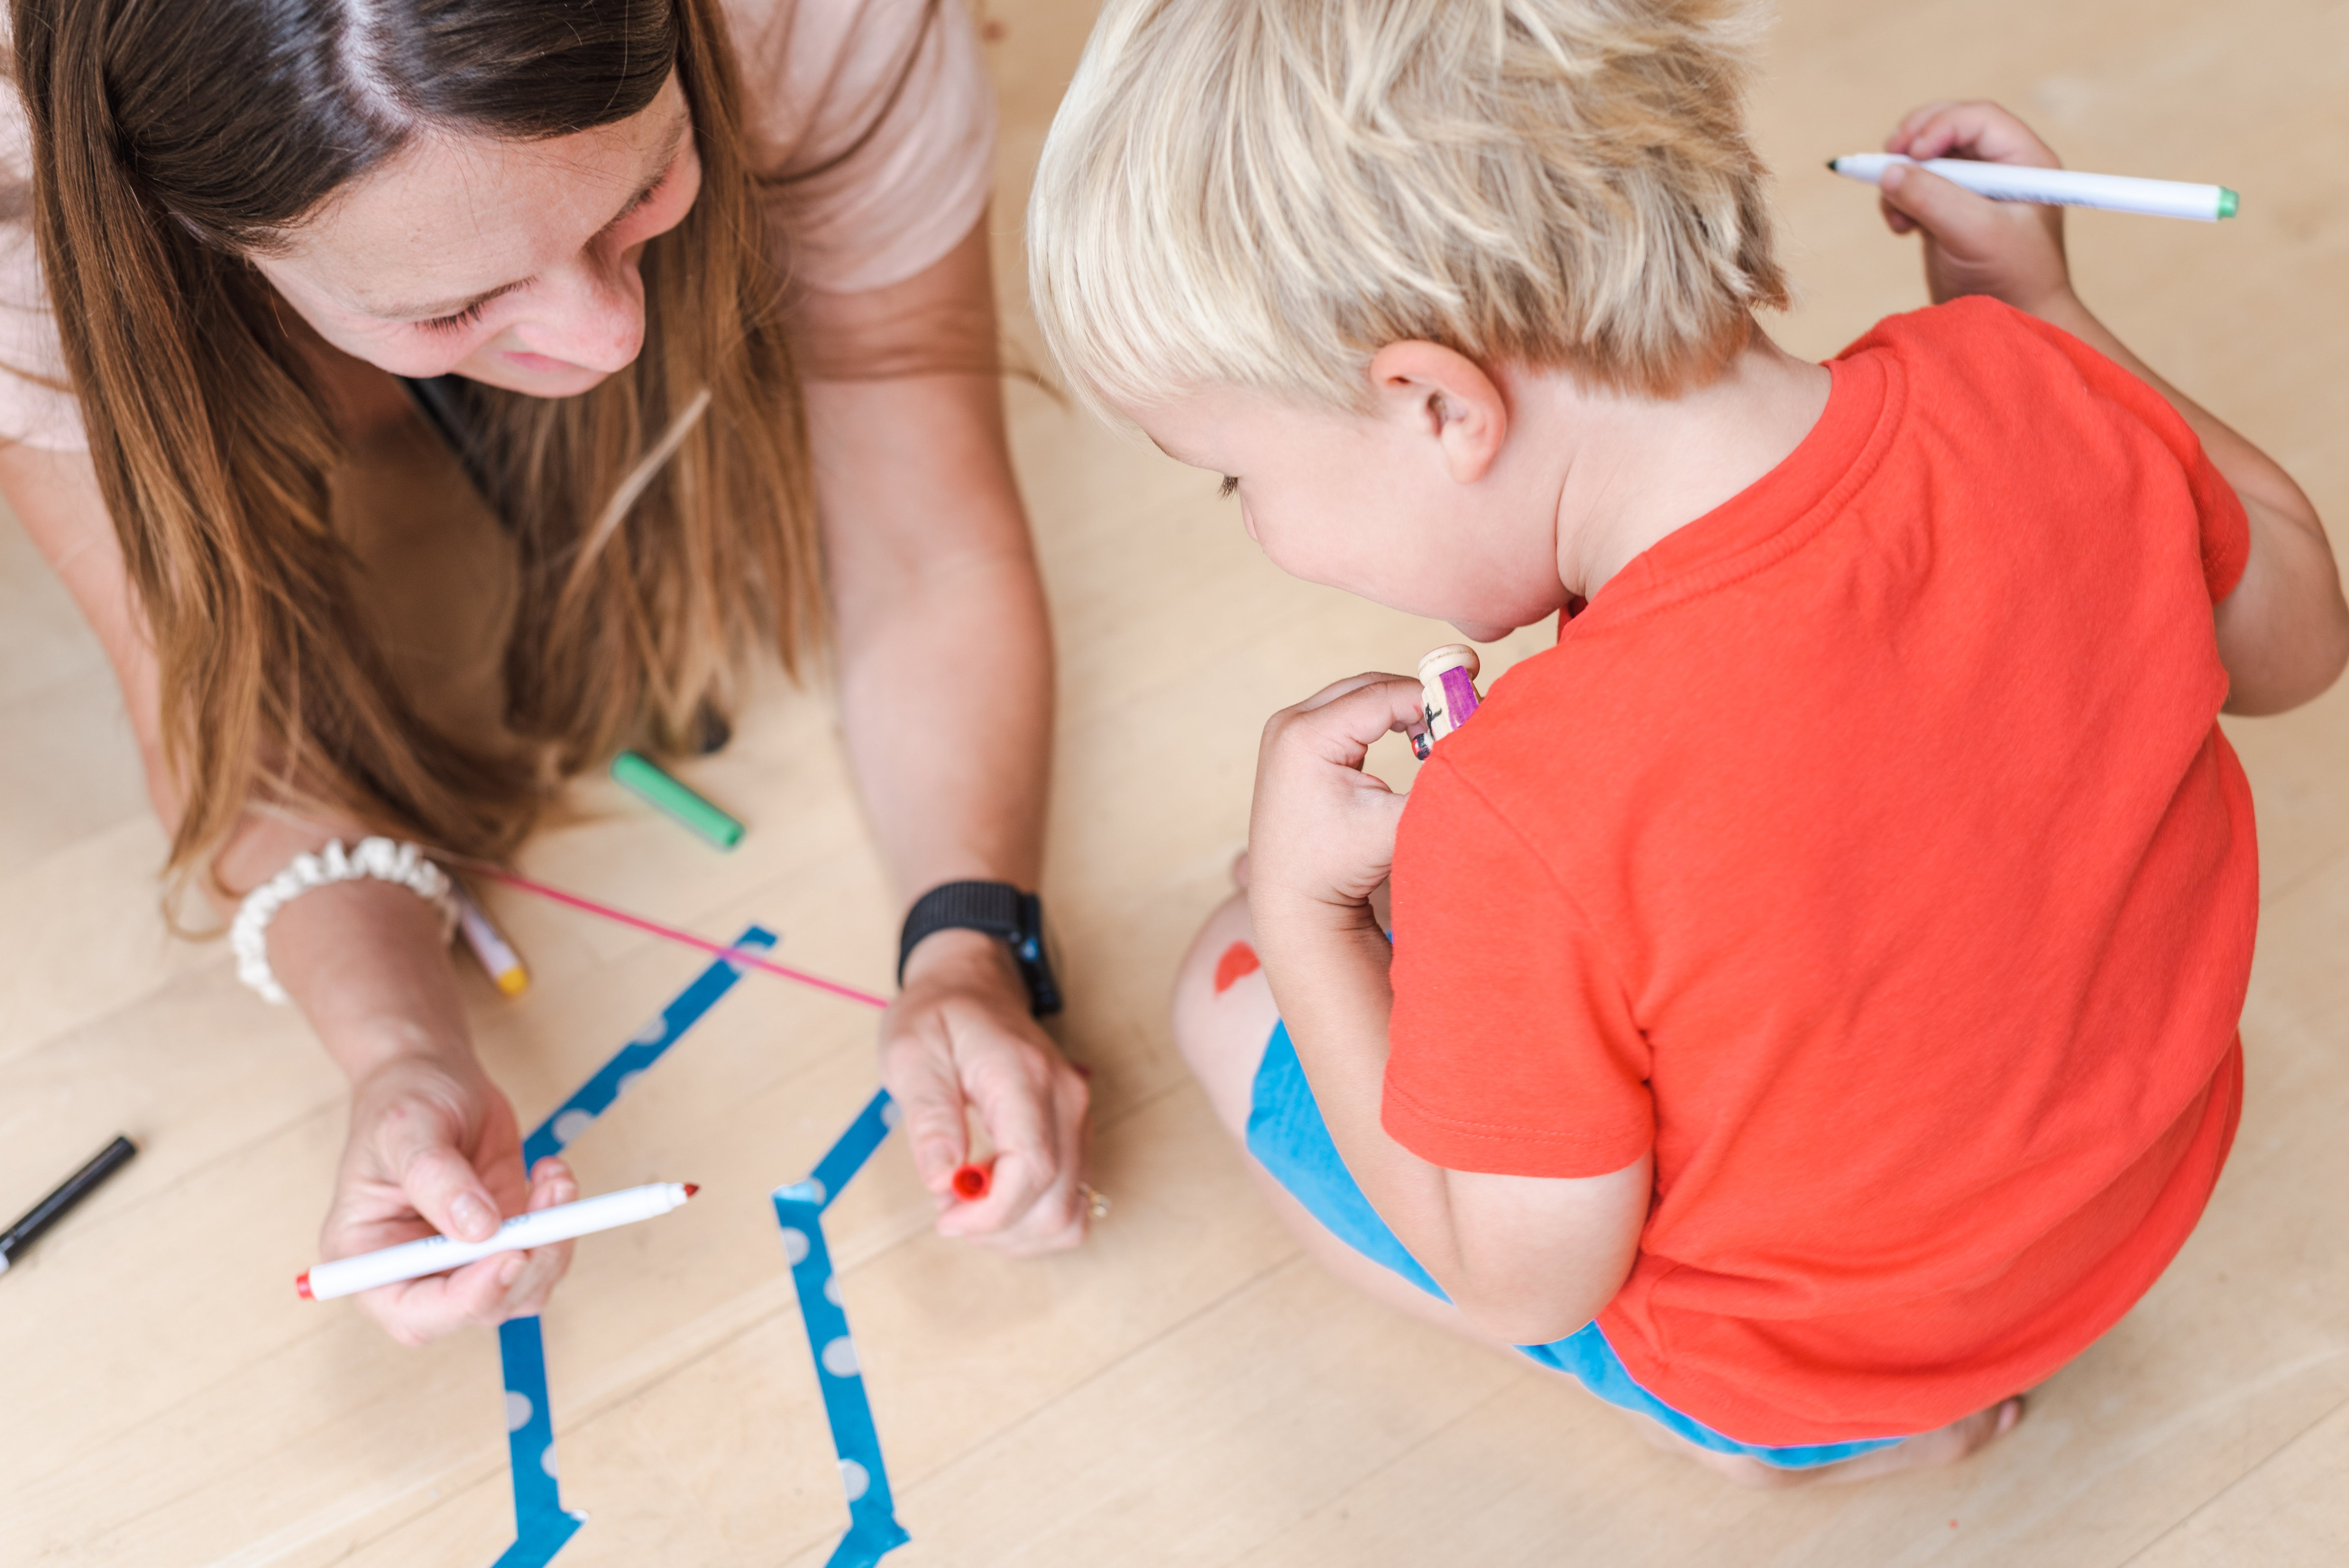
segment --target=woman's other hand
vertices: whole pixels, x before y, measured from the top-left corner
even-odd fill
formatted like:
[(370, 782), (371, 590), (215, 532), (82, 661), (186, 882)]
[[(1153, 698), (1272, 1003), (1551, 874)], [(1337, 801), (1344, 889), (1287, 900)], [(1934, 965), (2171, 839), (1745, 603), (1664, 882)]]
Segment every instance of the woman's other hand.
[[(1090, 1212), (1082, 1184), (1089, 1092), (1084, 1078), (1064, 1058), (1030, 1016), (1027, 992), (1003, 943), (980, 933), (948, 929), (923, 940), (909, 959), (903, 989), (882, 1023), (882, 1069), (885, 1081), (902, 1108), (918, 1172), (938, 1208), (937, 1231), (1022, 1255), (1072, 1247), (1083, 1241)], [(953, 1174), (972, 1154), (969, 1126), (974, 1119), (992, 1148), (991, 1181), (985, 1197), (963, 1202), (953, 1191)]]
[[(438, 1234), (475, 1242), (491, 1237), (507, 1216), (574, 1201), (579, 1195), (574, 1176), (560, 1159), (543, 1159), (525, 1181), (516, 1119), (506, 1097), (467, 1057), (458, 1064), (406, 1055), (383, 1065), (354, 1087), (351, 1126), (331, 1206), (322, 1231), (322, 1256), (333, 1260)], [(539, 1312), (570, 1263), (572, 1243), (491, 1256), (447, 1273), (366, 1291), (356, 1299), (402, 1344), (421, 1345), (459, 1328)]]

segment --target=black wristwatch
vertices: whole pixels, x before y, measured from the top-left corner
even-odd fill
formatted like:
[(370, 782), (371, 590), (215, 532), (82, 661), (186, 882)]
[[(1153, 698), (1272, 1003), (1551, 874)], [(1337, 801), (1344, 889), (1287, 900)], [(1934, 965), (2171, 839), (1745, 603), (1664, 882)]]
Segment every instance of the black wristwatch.
[(927, 936), (947, 929), (972, 929), (1003, 940), (1010, 949), (1030, 997), (1032, 1016), (1042, 1017), (1058, 1013), (1063, 1004), (1044, 944), (1041, 907), (1039, 896), (1001, 882), (975, 881), (947, 883), (928, 891), (915, 902), (902, 927), (898, 979), (901, 987), (906, 963), (916, 945)]

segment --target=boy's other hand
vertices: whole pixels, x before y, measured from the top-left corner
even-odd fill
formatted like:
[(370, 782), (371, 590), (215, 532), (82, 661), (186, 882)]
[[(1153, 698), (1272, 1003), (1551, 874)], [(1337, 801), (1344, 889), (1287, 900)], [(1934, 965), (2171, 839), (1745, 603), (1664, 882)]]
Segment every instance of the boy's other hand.
[(1275, 714), (1268, 723), (1261, 746), (1249, 831), (1249, 892), (1252, 907), (1270, 897), (1292, 907), (1319, 903), (1338, 911), (1361, 910), (1388, 876), (1403, 798), (1362, 769), (1369, 748), (1381, 736), (1423, 727), (1422, 687), (1414, 677), (1367, 673), (1330, 686), (1306, 701)]
[[(1882, 178), (1880, 208), (1894, 233), (1922, 232), (1926, 280), (1934, 304), (1973, 294), (1992, 296), (2033, 315), (2044, 315), (2071, 293), (2061, 207), (1991, 201), (1920, 168), (1894, 167)], [(1887, 151), (1922, 160), (1947, 158), (2052, 169), (2063, 167), (2059, 159), (2022, 120), (1989, 101), (1926, 104), (1909, 114), (1884, 144)]]

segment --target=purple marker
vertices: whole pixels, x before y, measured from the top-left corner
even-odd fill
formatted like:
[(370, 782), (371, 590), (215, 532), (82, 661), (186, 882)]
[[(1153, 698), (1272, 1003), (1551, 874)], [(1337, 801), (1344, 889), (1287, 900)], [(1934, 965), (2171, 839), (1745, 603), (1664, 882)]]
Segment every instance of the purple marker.
[(1429, 755), (1434, 743), (1466, 721), (1480, 705), (1473, 680), (1481, 665), (1476, 651), (1465, 645), (1449, 645), (1432, 651), (1420, 661), (1417, 672), (1423, 686), (1423, 710), (1427, 727), (1424, 738), (1414, 737), (1414, 750), (1423, 760)]

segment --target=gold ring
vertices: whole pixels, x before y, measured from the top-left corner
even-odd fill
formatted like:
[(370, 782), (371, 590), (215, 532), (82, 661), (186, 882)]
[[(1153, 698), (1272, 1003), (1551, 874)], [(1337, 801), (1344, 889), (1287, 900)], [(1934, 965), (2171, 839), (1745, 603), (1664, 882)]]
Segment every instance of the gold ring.
[(1078, 1191), (1087, 1205), (1090, 1216), (1094, 1221), (1105, 1220), (1111, 1212), (1112, 1204), (1109, 1197), (1086, 1183), (1080, 1182)]

